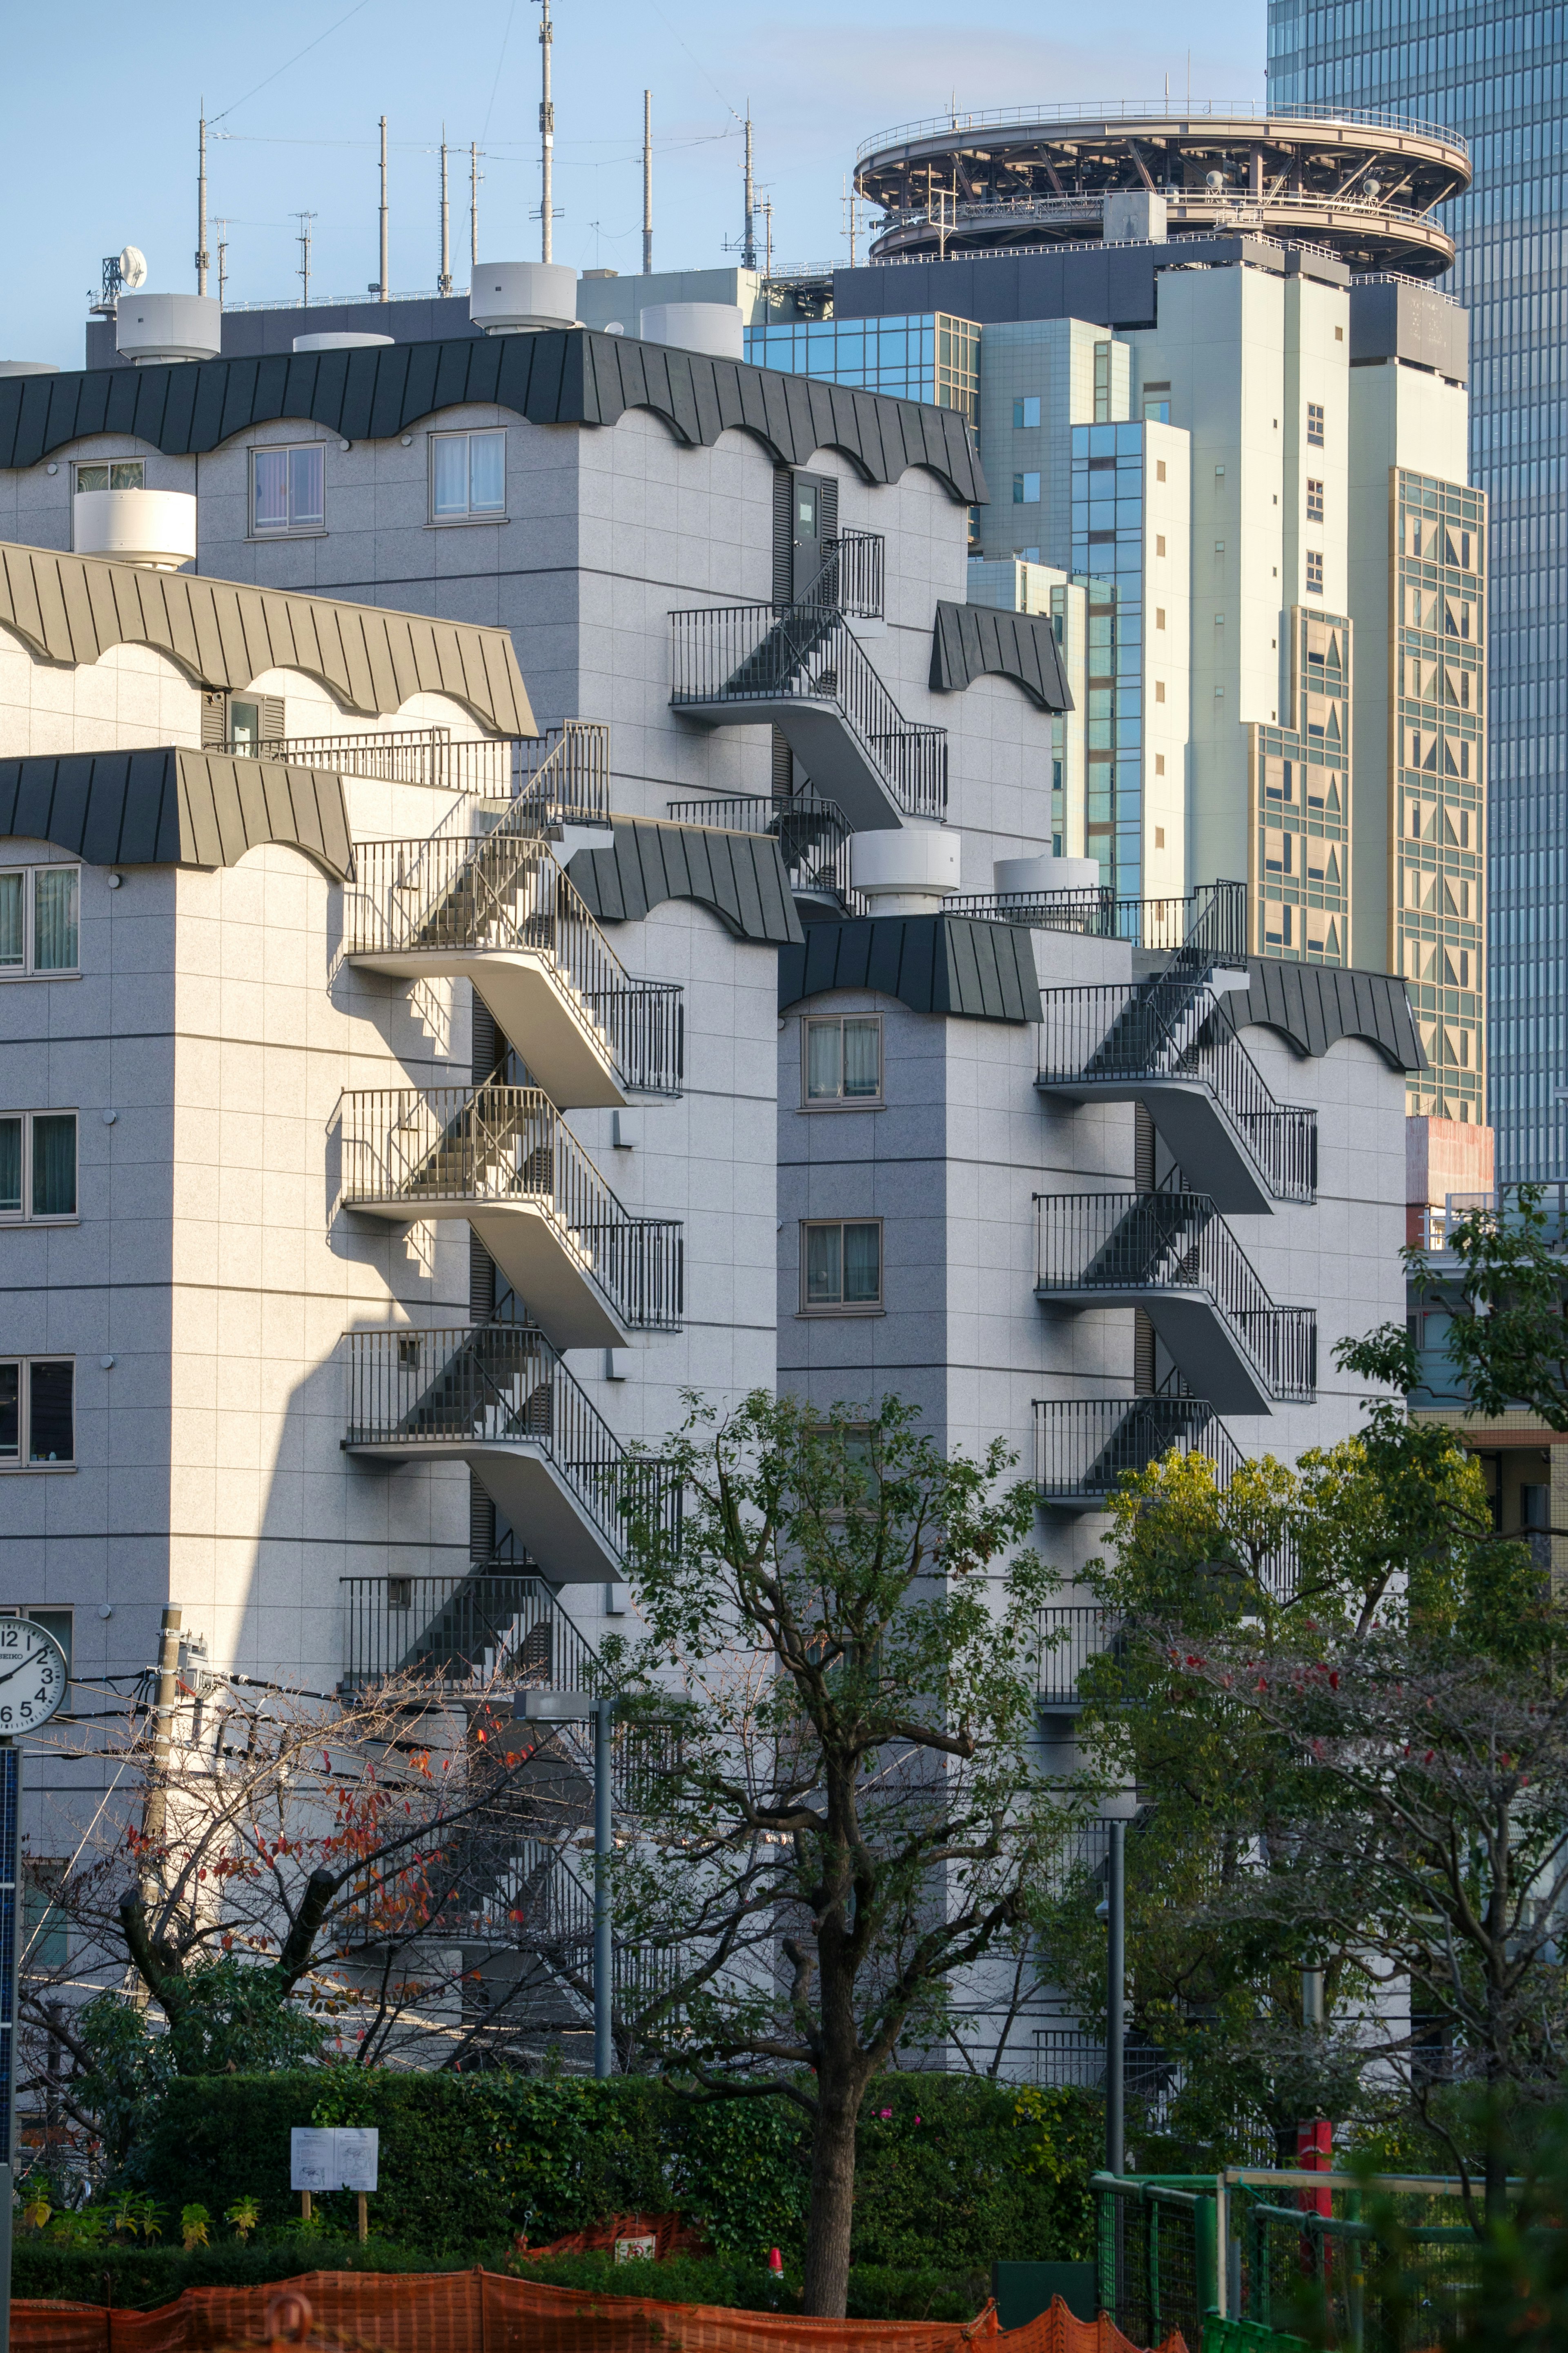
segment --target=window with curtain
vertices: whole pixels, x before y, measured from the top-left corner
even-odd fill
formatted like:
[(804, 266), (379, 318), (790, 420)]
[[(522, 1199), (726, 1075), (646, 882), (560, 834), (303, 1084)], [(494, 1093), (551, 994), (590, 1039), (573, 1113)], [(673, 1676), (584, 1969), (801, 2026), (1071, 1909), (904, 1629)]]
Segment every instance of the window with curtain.
[(77, 1113), (0, 1113), (0, 1222), (8, 1219), (72, 1218), (77, 1214)]
[(805, 1021), (805, 1101), (808, 1105), (865, 1104), (882, 1099), (881, 1016), (810, 1017)]
[(252, 451), (253, 513), (252, 527), (256, 534), (324, 529), (324, 444), (313, 443), (280, 448)]
[(74, 1465), (74, 1358), (0, 1358), (0, 1467)]
[(75, 971), (79, 965), (79, 870), (67, 865), (34, 868), (35, 883), (33, 969), (39, 973)]
[(145, 461), (140, 459), (79, 463), (75, 470), (75, 487), (78, 491), (131, 489), (139, 490), (145, 487)]
[(803, 1311), (874, 1309), (881, 1304), (881, 1224), (879, 1220), (807, 1222), (803, 1234)]
[(501, 428), (462, 433), (438, 433), (431, 436), (431, 513), (435, 521), (501, 517), (505, 510), (505, 429)]

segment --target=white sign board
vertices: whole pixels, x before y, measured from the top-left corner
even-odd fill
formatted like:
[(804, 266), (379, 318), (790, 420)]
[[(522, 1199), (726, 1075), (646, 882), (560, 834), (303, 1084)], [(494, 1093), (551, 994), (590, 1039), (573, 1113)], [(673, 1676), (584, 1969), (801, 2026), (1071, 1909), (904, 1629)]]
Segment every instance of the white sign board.
[(374, 2192), (378, 2185), (379, 2131), (375, 2128), (294, 2128), (290, 2136), (290, 2189), (319, 2193), (342, 2189), (362, 2192)]

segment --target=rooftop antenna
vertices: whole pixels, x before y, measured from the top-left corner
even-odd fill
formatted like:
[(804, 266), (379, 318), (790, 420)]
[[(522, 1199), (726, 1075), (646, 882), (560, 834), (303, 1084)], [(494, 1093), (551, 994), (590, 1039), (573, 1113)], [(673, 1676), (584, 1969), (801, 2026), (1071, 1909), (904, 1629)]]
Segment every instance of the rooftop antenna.
[(539, 36), (541, 47), (542, 92), (539, 114), (541, 142), (542, 200), (540, 213), (542, 227), (542, 261), (549, 264), (552, 259), (552, 182), (553, 111), (552, 97), (552, 28), (550, 13), (550, 0), (542, 0), (542, 20)]
[(772, 217), (773, 208), (771, 197), (763, 196), (762, 207), (764, 222), (764, 278), (771, 280), (772, 275)]
[(470, 271), (477, 270), (479, 248), (478, 232), (478, 190), (481, 174), (478, 172), (479, 149), (476, 142), (471, 142), (470, 159)]
[(752, 125), (748, 97), (744, 130), (745, 149), (744, 156), (743, 228), (742, 246), (742, 266), (748, 270), (754, 270), (756, 261), (754, 227), (755, 197), (754, 188)]
[(195, 258), (198, 296), (206, 294), (208, 263), (207, 238), (206, 125), (204, 97), (199, 125), (198, 153), (198, 227), (197, 247)]
[(437, 290), (444, 297), (452, 293), (452, 279), (450, 264), (449, 209), (448, 197), (447, 150), (444, 123), (440, 153), (440, 269), (437, 280)]
[(387, 175), (387, 119), (384, 114), (380, 119), (380, 196), (379, 217), (379, 277), (376, 290), (382, 302), (389, 301), (388, 180)]
[(218, 298), (221, 309), (224, 304), (226, 282), (226, 218), (219, 216), (216, 221), (218, 235), (216, 252), (218, 284)]
[(852, 183), (847, 175), (842, 182), (842, 201), (844, 212), (847, 216), (850, 267), (854, 268), (856, 260), (856, 192)]
[(311, 237), (311, 224), (318, 216), (314, 212), (300, 211), (295, 215), (301, 224), (298, 237), (301, 251), (301, 265), (297, 274), (301, 276), (303, 282), (303, 307), (309, 307)]
[(651, 126), (651, 91), (645, 89), (644, 97), (643, 175), (643, 275), (651, 274), (653, 268), (653, 168)]

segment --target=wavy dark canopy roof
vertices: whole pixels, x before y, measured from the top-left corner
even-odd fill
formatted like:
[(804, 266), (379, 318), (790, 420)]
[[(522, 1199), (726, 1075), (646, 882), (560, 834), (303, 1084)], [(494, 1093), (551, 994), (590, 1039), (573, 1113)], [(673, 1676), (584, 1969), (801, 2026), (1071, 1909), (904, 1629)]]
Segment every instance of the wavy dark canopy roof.
[(263, 422), (305, 417), (348, 439), (387, 439), (440, 409), (472, 402), (502, 405), (534, 423), (614, 426), (630, 407), (649, 408), (687, 445), (710, 446), (727, 427), (748, 430), (783, 464), (804, 464), (819, 449), (838, 450), (869, 482), (890, 483), (914, 465), (932, 470), (959, 504), (984, 502), (988, 495), (971, 428), (959, 412), (580, 328), (526, 334), (0, 380), (0, 468), (27, 467), (81, 437), (109, 432), (131, 435), (173, 456), (204, 452)]
[(982, 605), (962, 605), (943, 600), (937, 602), (929, 681), (933, 691), (963, 691), (978, 677), (992, 675), (1012, 678), (1039, 708), (1057, 714), (1073, 708), (1050, 616), (1029, 616)]
[(251, 849), (272, 842), (298, 849), (332, 880), (344, 881), (352, 870), (353, 846), (340, 776), (295, 765), (165, 746), (82, 754), (29, 756), (0, 761), (0, 839), (37, 839), (100, 866), (171, 865), (208, 870), (237, 864)]

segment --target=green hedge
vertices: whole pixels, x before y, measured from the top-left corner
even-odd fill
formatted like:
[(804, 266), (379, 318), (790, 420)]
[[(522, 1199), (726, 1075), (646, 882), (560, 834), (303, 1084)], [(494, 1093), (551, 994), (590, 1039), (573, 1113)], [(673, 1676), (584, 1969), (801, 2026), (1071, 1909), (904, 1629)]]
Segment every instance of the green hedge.
[[(243, 2195), (258, 2199), (268, 2236), (291, 2222), (300, 2201), (287, 2188), (292, 2126), (371, 2124), (381, 2131), (381, 2188), (370, 2206), (377, 2235), (433, 2256), (471, 2260), (524, 2231), (537, 2245), (619, 2211), (680, 2210), (705, 2229), (718, 2253), (757, 2262), (774, 2244), (796, 2260), (803, 2246), (809, 2175), (807, 2119), (783, 2099), (705, 2102), (654, 2079), (592, 2081), (341, 2069), (175, 2081), (144, 2146), (139, 2179), (175, 2224), (184, 2203), (204, 2204), (219, 2238), (223, 2210)], [(856, 2264), (958, 2279), (986, 2273), (993, 2259), (1070, 2258), (1084, 2251), (1087, 2174), (1096, 2160), (1095, 2104), (1069, 2097), (1046, 2126), (1007, 2090), (961, 2077), (899, 2075), (875, 2084), (862, 2110), (853, 2253)], [(354, 2200), (342, 2192), (315, 2201), (331, 2232), (353, 2232)]]

